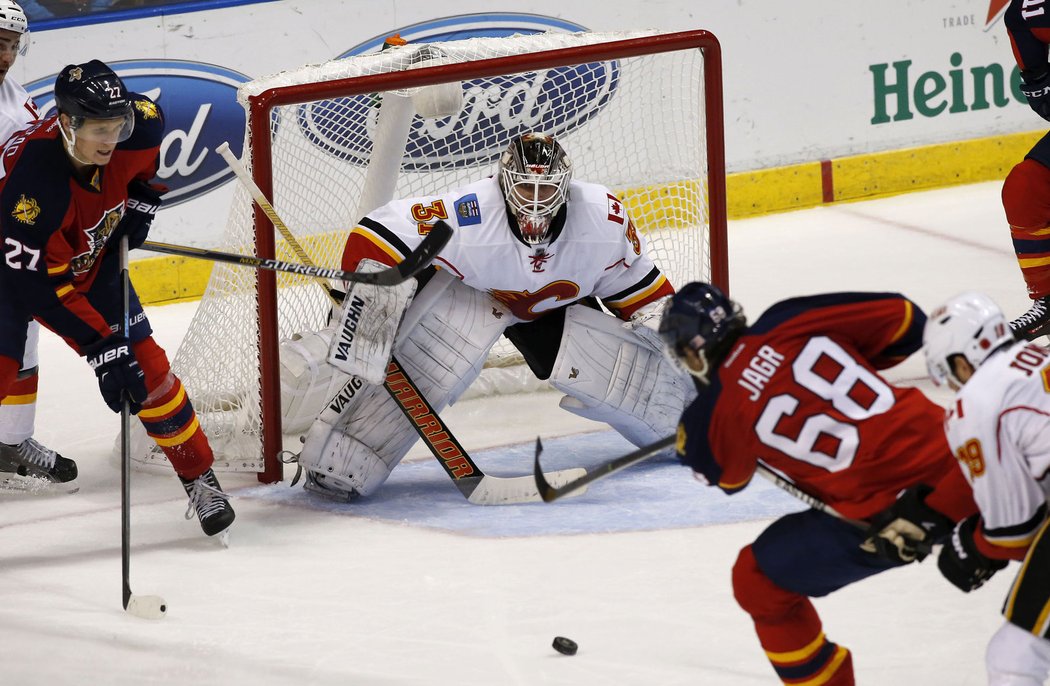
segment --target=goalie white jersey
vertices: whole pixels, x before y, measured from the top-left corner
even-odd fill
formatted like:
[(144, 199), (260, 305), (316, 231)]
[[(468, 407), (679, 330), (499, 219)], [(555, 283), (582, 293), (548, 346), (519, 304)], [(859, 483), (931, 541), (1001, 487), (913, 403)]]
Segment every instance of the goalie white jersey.
[(974, 496), (982, 515), (984, 537), (993, 545), (1014, 549), (1025, 548), (1031, 543), (1045, 518), (1050, 497), (1050, 351), (1033, 343), (1021, 342), (987, 359), (961, 389), (947, 415), (946, 428), (949, 443), (974, 491)]
[(544, 247), (533, 247), (518, 239), (506, 209), (504, 196), (495, 177), (490, 177), (438, 196), (395, 200), (365, 216), (349, 235), (342, 268), (352, 270), (367, 257), (393, 266), (418, 245), (436, 219), (446, 220), (456, 232), (435, 261), (435, 265), (450, 272), (468, 286), (488, 293), (520, 320), (528, 321), (587, 296), (595, 296), (624, 320), (640, 308), (674, 292), (670, 284), (647, 254), (645, 238), (636, 230), (622, 202), (602, 185), (571, 181), (568, 201), (552, 222), (552, 240)]

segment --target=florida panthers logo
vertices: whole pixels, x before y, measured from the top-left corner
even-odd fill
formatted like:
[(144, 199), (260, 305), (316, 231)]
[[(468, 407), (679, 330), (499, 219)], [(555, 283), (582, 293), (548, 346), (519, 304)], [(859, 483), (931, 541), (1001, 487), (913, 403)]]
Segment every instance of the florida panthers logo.
[(113, 208), (104, 212), (98, 223), (84, 231), (88, 250), (75, 256), (70, 262), (71, 269), (76, 274), (81, 274), (89, 271), (122, 217), (124, 204), (122, 202)]

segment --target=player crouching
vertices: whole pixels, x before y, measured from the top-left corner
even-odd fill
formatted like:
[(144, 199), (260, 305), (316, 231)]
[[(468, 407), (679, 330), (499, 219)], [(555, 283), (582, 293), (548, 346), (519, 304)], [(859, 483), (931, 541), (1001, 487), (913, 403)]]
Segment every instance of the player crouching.
[(282, 390), (286, 398), (285, 428), (309, 426), (299, 461), (307, 473), (306, 489), (345, 499), (375, 493), (415, 441), (416, 433), (383, 384), (392, 355), (437, 412), (454, 402), (480, 374), (488, 353), (502, 334), (507, 336), (523, 355), (533, 373), (566, 395), (560, 405), (569, 412), (610, 425), (637, 446), (648, 444), (673, 432), (678, 415), (696, 392), (691, 379), (665, 357), (656, 330), (663, 299), (674, 293), (671, 284), (646, 254), (644, 235), (637, 232), (621, 201), (603, 186), (572, 180), (570, 160), (558, 142), (548, 135), (527, 133), (514, 138), (500, 159), (497, 174), (436, 196), (395, 200), (362, 217), (346, 240), (343, 269), (372, 269), (396, 264), (422, 241), (432, 221), (455, 222), (456, 233), (434, 262), (438, 269), (419, 281), (388, 289), (357, 285), (346, 295), (339, 323), (288, 343), (282, 350)]
[[(205, 533), (211, 536), (228, 528), (235, 516), (212, 470), (213, 454), (180, 380), (172, 373), (166, 354), (152, 336), (152, 329), (132, 286), (125, 302), (120, 269), (120, 241), (126, 237), (131, 248), (144, 243), (161, 195), (149, 182), (156, 174), (164, 121), (160, 108), (145, 96), (128, 92), (119, 77), (101, 61), (65, 66), (55, 82), (56, 113), (10, 140), (3, 156), (4, 174), (0, 184), (0, 228), (7, 250), (0, 272), (0, 398), (9, 392), (21, 365), (28, 323), (32, 317), (64, 338), (93, 367), (104, 401), (116, 413), (127, 403), (176, 470)], [(125, 336), (120, 322), (130, 322)]]

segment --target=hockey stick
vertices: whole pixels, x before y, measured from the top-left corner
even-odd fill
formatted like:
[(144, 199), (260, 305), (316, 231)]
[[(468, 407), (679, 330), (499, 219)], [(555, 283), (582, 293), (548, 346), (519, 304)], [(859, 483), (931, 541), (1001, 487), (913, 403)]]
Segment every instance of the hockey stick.
[(386, 286), (399, 284), (411, 278), (428, 266), (452, 236), (452, 229), (444, 222), (438, 219), (422, 242), (397, 265), (377, 272), (366, 273), (349, 271), (224, 252), (213, 250), (149, 241), (143, 243), (143, 248), (158, 252), (233, 264), (318, 278), (340, 280), (346, 282), (364, 283)]
[[(537, 489), (545, 502), (551, 502), (572, 493), (592, 482), (606, 477), (628, 467), (657, 455), (676, 443), (676, 436), (672, 435), (605, 463), (587, 473), (581, 478), (557, 488), (545, 481), (540, 465), (539, 457), (542, 451), (541, 440), (537, 438), (534, 469)], [(768, 468), (764, 463), (758, 462), (756, 472), (783, 490), (797, 498), (811, 507), (862, 529), (869, 528), (866, 523), (846, 517), (818, 498), (801, 489), (797, 485)]]
[[(130, 587), (130, 412), (129, 400), (125, 394), (121, 408), (121, 481), (122, 583), (122, 606), (129, 614), (148, 619), (159, 619), (164, 617), (166, 612), (166, 603), (161, 597), (153, 595), (145, 596), (133, 594)], [(130, 281), (128, 267), (128, 237), (122, 237), (120, 243), (120, 263), (122, 284), (123, 314), (120, 333), (129, 340), (130, 326), (129, 302), (130, 298)]]
[[(384, 385), (405, 416), (446, 472), (470, 503), (480, 505), (511, 504), (540, 501), (542, 497), (532, 476), (501, 477), (485, 474), (471, 458), (429, 402), (418, 389), (395, 357), (389, 363)], [(545, 483), (564, 484), (586, 475), (581, 467), (538, 475)]]
[(539, 458), (543, 449), (539, 436), (536, 442), (534, 466), (534, 475), (535, 485), (540, 496), (544, 502), (550, 502), (568, 496), (581, 490), (594, 481), (604, 478), (635, 464), (655, 456), (675, 443), (676, 437), (672, 435), (620, 457), (600, 465), (592, 471), (584, 473), (580, 478), (563, 484), (559, 487), (545, 479), (540, 463)]
[[(388, 366), (384, 386), (433, 455), (470, 503), (480, 505), (509, 504), (540, 501), (531, 476), (511, 477), (498, 477), (485, 474), (472, 459), (408, 375), (396, 357), (392, 356)], [(216, 149), (252, 196), (255, 202), (305, 265), (312, 265), (312, 261), (290, 230), (237, 158), (232, 154), (227, 143), (223, 143)], [(585, 473), (581, 468), (553, 472), (547, 475), (554, 482), (559, 484)], [(318, 281), (328, 296), (334, 299), (326, 284)], [(438, 222), (435, 226), (442, 225), (451, 235), (451, 229), (443, 222)], [(448, 242), (446, 237), (435, 253)]]
[(862, 521), (846, 517), (829, 505), (815, 496), (803, 490), (794, 483), (771, 469), (759, 460), (756, 466), (756, 473), (768, 480), (775, 485), (812, 508), (830, 516), (841, 520), (859, 529), (866, 530), (870, 525)]

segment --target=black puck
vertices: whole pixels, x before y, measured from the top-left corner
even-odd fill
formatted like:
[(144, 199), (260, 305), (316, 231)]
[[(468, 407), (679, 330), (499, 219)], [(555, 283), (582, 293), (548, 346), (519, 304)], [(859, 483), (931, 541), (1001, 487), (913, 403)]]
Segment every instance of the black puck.
[(571, 656), (576, 654), (578, 649), (577, 643), (565, 637), (558, 636), (554, 638), (552, 645), (555, 650), (562, 654)]

